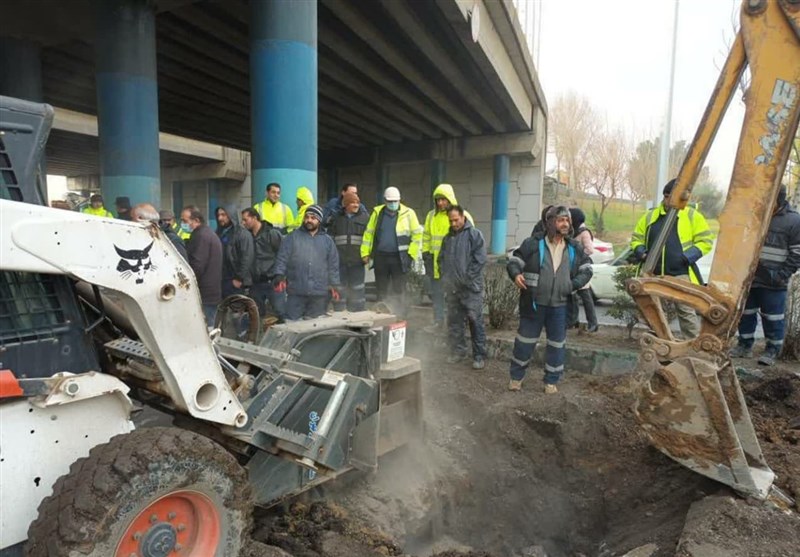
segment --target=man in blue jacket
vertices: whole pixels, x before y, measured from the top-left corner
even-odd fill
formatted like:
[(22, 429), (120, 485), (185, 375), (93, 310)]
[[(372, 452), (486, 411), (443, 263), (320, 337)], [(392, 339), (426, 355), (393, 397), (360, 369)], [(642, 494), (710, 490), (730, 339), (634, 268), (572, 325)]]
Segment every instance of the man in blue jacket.
[(332, 238), (321, 231), (323, 212), (319, 205), (310, 205), (305, 211), (302, 224), (282, 241), (274, 268), (275, 275), (274, 284), (276, 292), (288, 291), (286, 318), (290, 320), (318, 317), (326, 313), (329, 300), (333, 298), (334, 302), (338, 302), (340, 298), (338, 288), (340, 284), (338, 252)]
[(487, 259), (484, 237), (480, 231), (467, 219), (463, 207), (453, 204), (447, 211), (450, 224), (450, 232), (444, 238), (438, 258), (438, 264), (447, 304), (447, 317), (450, 354), (447, 363), (456, 363), (466, 357), (466, 344), (464, 322), (467, 321), (470, 329), (473, 361), (472, 368), (478, 370), (485, 369), (486, 339), (483, 317), (483, 272)]
[(567, 303), (571, 294), (587, 284), (592, 275), (591, 261), (577, 241), (573, 239), (570, 212), (565, 206), (548, 208), (545, 221), (545, 232), (537, 232), (514, 251), (507, 265), (508, 274), (520, 291), (519, 311), (520, 322), (511, 358), (509, 391), (519, 391), (542, 329), (546, 329), (547, 341), (544, 376), (545, 393), (554, 394), (564, 369), (565, 353)]

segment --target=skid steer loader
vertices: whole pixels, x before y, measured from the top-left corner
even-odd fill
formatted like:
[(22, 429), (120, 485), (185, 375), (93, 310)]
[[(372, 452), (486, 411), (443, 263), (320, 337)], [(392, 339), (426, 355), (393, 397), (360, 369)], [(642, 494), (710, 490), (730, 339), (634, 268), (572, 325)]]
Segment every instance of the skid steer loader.
[[(668, 219), (642, 267), (644, 276), (629, 281), (627, 287), (655, 334), (643, 335), (639, 366), (644, 378), (634, 412), (653, 444), (667, 455), (695, 471), (726, 484), (745, 495), (763, 499), (773, 494), (774, 475), (763, 457), (735, 371), (728, 356), (729, 340), (736, 330), (763, 245), (800, 116), (800, 0), (746, 0), (742, 3), (740, 28), (669, 199)], [(706, 287), (673, 278), (649, 276), (680, 209), (684, 208), (725, 112), (749, 66), (744, 100), (746, 111), (727, 200), (722, 213), (714, 263)], [(672, 335), (659, 301), (663, 299), (692, 306), (703, 321), (699, 337), (679, 342)]]
[[(43, 206), (37, 180), (38, 163), (54, 115), (51, 107), (0, 97), (0, 162), (3, 178), (0, 188), (0, 424), (0, 552), (8, 556), (25, 542), (26, 556), (84, 555), (97, 557), (238, 556), (248, 534), (252, 504), (268, 506), (354, 469), (375, 470), (378, 457), (418, 437), (421, 427), (420, 363), (405, 355), (405, 324), (388, 315), (369, 312), (340, 313), (314, 320), (273, 326), (256, 344), (227, 339), (206, 330), (195, 275), (157, 226), (103, 218)], [(134, 427), (131, 418), (134, 398), (172, 416), (174, 427)]]

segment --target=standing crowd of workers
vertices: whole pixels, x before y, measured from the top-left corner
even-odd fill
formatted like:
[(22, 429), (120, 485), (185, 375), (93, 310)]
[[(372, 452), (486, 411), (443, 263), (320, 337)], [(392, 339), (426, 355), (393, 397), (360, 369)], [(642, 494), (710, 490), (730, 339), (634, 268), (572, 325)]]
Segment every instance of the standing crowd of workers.
[[(454, 364), (470, 357), (465, 331), (470, 330), (472, 368), (484, 369), (487, 353), (483, 315), (484, 269), (487, 262), (486, 243), (469, 213), (458, 203), (452, 185), (441, 184), (433, 190), (433, 207), (421, 224), (414, 210), (403, 203), (400, 190), (391, 186), (383, 192), (384, 203), (369, 212), (359, 198), (357, 184), (344, 184), (339, 196), (322, 206), (314, 203), (312, 191), (305, 187), (297, 189), (297, 216), (281, 199), (281, 185), (269, 183), (264, 200), (242, 210), (232, 206), (215, 207), (216, 232), (211, 230), (198, 207), (184, 207), (178, 220), (170, 210), (158, 211), (149, 203), (132, 207), (127, 198), (116, 198), (117, 218), (157, 223), (196, 274), (206, 321), (212, 327), (217, 307), (226, 296), (237, 294), (252, 297), (261, 315), (273, 314), (279, 321), (318, 317), (327, 313), (331, 302), (335, 311), (361, 311), (366, 309), (365, 283), (366, 267), (374, 268), (378, 299), (400, 317), (406, 314), (406, 278), (419, 260), (423, 261), (433, 303), (434, 331), (446, 329), (450, 351), (446, 361)], [(519, 292), (519, 324), (510, 365), (509, 391), (520, 391), (540, 335), (545, 332), (544, 392), (555, 393), (564, 370), (567, 329), (578, 326), (579, 304), (583, 306), (589, 334), (599, 329), (591, 291), (593, 240), (582, 209), (548, 205), (531, 235), (509, 257), (506, 271)], [(785, 186), (780, 193), (740, 324), (738, 345), (730, 352), (732, 357), (751, 357), (757, 316), (760, 312), (767, 343), (759, 363), (772, 366), (783, 342), (786, 293), (790, 277), (800, 268), (800, 216), (788, 206)], [(680, 278), (698, 284), (704, 283), (696, 262), (712, 250), (714, 236), (698, 207), (681, 208), (673, 222), (669, 220), (667, 202), (674, 187), (674, 179), (663, 187), (663, 202), (645, 213), (638, 221), (631, 238), (631, 257), (641, 265), (665, 226), (670, 226), (655, 265), (655, 275)], [(690, 306), (676, 305), (681, 334), (686, 340), (697, 336), (701, 328), (698, 317)], [(96, 193), (84, 213), (113, 218)]]

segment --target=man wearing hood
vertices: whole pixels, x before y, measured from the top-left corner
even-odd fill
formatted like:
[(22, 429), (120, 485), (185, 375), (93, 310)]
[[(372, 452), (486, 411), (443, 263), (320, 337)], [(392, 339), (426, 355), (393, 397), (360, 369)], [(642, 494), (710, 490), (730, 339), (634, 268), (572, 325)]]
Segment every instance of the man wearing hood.
[(766, 340), (766, 348), (757, 361), (761, 364), (769, 366), (774, 364), (782, 348), (785, 333), (784, 329), (785, 311), (788, 285), (792, 276), (800, 267), (800, 215), (791, 208), (787, 200), (787, 189), (784, 184), (780, 190), (764, 244), (761, 250), (759, 260), (738, 328), (738, 345), (731, 350), (731, 357), (739, 358), (752, 357), (752, 350), (757, 322), (756, 314), (760, 312), (762, 326)]
[(253, 235), (243, 228), (239, 223), (238, 211), (233, 207), (216, 207), (215, 214), (217, 225), (216, 233), (223, 247), (222, 283), (221, 288), (223, 298), (236, 294), (244, 294), (252, 285), (252, 271), (255, 254), (254, 250)]
[[(583, 306), (587, 321), (587, 332), (593, 333), (598, 331), (598, 325), (594, 303), (589, 282), (586, 285), (579, 289), (571, 299), (568, 307), (567, 328), (577, 328), (579, 325), (579, 298)], [(578, 241), (581, 245), (585, 254), (590, 257), (593, 255), (594, 249), (592, 231), (585, 225), (585, 213), (579, 208), (569, 208), (573, 229), (573, 238)]]
[(567, 305), (570, 295), (588, 283), (592, 275), (591, 259), (584, 253), (581, 245), (571, 237), (571, 217), (568, 209), (562, 205), (548, 209), (545, 220), (546, 233), (538, 232), (525, 240), (512, 254), (507, 265), (508, 275), (520, 291), (519, 306), (520, 321), (511, 359), (509, 391), (519, 391), (542, 330), (546, 330), (547, 342), (544, 373), (545, 393), (552, 394), (557, 393), (557, 385), (564, 371)]
[(448, 336), (450, 352), (447, 363), (457, 363), (466, 357), (467, 353), (464, 325), (465, 319), (469, 325), (472, 344), (472, 368), (478, 370), (484, 369), (486, 353), (486, 338), (483, 320), (483, 290), (484, 284), (483, 271), (487, 261), (485, 242), (482, 233), (467, 220), (463, 208), (454, 204), (448, 211), (450, 230), (443, 240), (438, 261), (447, 302)]
[(123, 197), (117, 197), (115, 201), (115, 208), (117, 212), (117, 218), (121, 220), (125, 220), (130, 221), (131, 219), (130, 213), (131, 207), (131, 203), (129, 197), (121, 196)]
[(294, 223), (289, 228), (289, 232), (304, 226), (304, 215), (307, 209), (314, 204), (314, 200), (313, 195), (310, 189), (302, 185), (297, 191), (297, 196), (296, 200), (297, 208), (297, 217)]
[[(444, 293), (441, 282), (441, 275), (438, 262), (438, 258), (443, 240), (450, 230), (450, 223), (447, 212), (450, 207), (458, 204), (453, 188), (450, 184), (442, 183), (435, 188), (433, 195), (434, 207), (426, 216), (423, 233), (422, 244), (422, 251), (426, 272), (431, 282), (431, 295), (434, 311), (434, 326), (438, 328), (444, 325), (444, 315), (445, 311), (444, 298)], [(465, 211), (465, 218), (474, 225), (474, 221), (469, 213)]]

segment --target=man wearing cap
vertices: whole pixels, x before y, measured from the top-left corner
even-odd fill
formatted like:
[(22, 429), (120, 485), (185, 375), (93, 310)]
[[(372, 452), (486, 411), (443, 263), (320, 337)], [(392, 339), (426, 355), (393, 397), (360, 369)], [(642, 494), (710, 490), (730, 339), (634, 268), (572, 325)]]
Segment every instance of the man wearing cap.
[(752, 350), (757, 322), (756, 314), (760, 312), (762, 326), (766, 340), (766, 346), (758, 361), (761, 365), (773, 366), (783, 346), (785, 313), (788, 285), (792, 276), (800, 267), (800, 215), (791, 208), (787, 200), (787, 189), (784, 184), (780, 190), (764, 244), (761, 250), (759, 260), (738, 328), (738, 345), (731, 350), (730, 357), (739, 358), (752, 357)]
[[(426, 215), (422, 240), (422, 252), (426, 273), (430, 280), (434, 314), (434, 327), (438, 328), (444, 325), (445, 307), (444, 293), (441, 281), (441, 275), (438, 263), (438, 258), (443, 240), (450, 230), (450, 224), (448, 216), (448, 211), (451, 206), (458, 204), (453, 188), (450, 184), (442, 183), (437, 186), (433, 193), (434, 208)], [(473, 219), (469, 212), (465, 212), (466, 219), (474, 225)]]
[(275, 277), (273, 283), (276, 292), (288, 292), (286, 318), (290, 320), (318, 317), (326, 313), (329, 299), (338, 302), (340, 297), (338, 288), (340, 284), (338, 254), (333, 239), (328, 235), (321, 232), (322, 208), (318, 205), (309, 205), (304, 212), (302, 226), (291, 233), (282, 241), (274, 268)]
[(327, 232), (333, 239), (338, 251), (340, 277), (343, 289), (343, 299), (339, 302), (334, 304), (334, 310), (362, 311), (366, 308), (365, 291), (365, 268), (360, 254), (363, 237), (369, 220), (369, 214), (360, 202), (358, 195), (351, 191), (345, 191), (342, 196), (341, 208), (330, 216)]
[(161, 210), (159, 213), (159, 219), (158, 223), (160, 228), (182, 256), (185, 260), (189, 260), (184, 241), (175, 230), (179, 228), (175, 225), (175, 216), (172, 210)]
[(365, 230), (361, 249), (362, 261), (367, 265), (371, 260), (374, 264), (375, 278), (379, 301), (386, 301), (397, 315), (405, 315), (405, 292), (406, 276), (412, 267), (412, 262), (419, 257), (422, 237), (422, 229), (414, 210), (402, 204), (399, 188), (389, 186), (384, 193), (385, 204), (375, 207)]
[(266, 196), (263, 202), (254, 204), (253, 208), (257, 210), (260, 216), (261, 220), (269, 222), (276, 229), (283, 234), (288, 233), (289, 229), (294, 223), (294, 218), (293, 213), (290, 207), (280, 201), (281, 193), (281, 188), (280, 184), (274, 182), (267, 185), (266, 190)]
[(564, 371), (567, 305), (570, 295), (588, 283), (592, 275), (591, 259), (587, 256), (579, 242), (572, 238), (571, 216), (568, 209), (562, 205), (548, 209), (545, 220), (545, 232), (538, 232), (528, 238), (514, 251), (507, 264), (507, 271), (511, 279), (520, 291), (519, 304), (520, 321), (511, 359), (509, 391), (519, 391), (542, 329), (546, 330), (547, 341), (544, 371), (545, 394), (557, 393), (557, 385)]
[[(658, 276), (670, 276), (683, 279), (696, 284), (704, 284), (707, 277), (702, 277), (696, 263), (703, 256), (710, 252), (713, 246), (714, 236), (701, 212), (697, 208), (687, 206), (680, 210), (660, 254), (653, 272)], [(674, 178), (664, 186), (662, 203), (646, 212), (639, 220), (633, 233), (630, 245), (635, 259), (641, 263), (645, 260), (652, 244), (656, 241), (665, 223), (669, 209), (667, 203), (675, 184)], [(700, 324), (693, 307), (683, 304), (675, 304), (682, 335), (687, 340), (697, 337), (700, 331)]]
[(99, 194), (93, 194), (90, 198), (90, 205), (86, 207), (81, 211), (83, 214), (87, 214), (109, 218), (114, 218), (113, 214), (104, 207), (104, 202), (102, 196)]
[[(347, 193), (358, 195), (358, 186), (354, 183), (346, 183), (342, 188), (339, 196), (329, 200), (323, 210), (323, 230), (327, 231), (331, 224), (335, 216), (342, 212), (344, 196)], [(366, 212), (366, 207), (360, 202), (360, 207)]]

